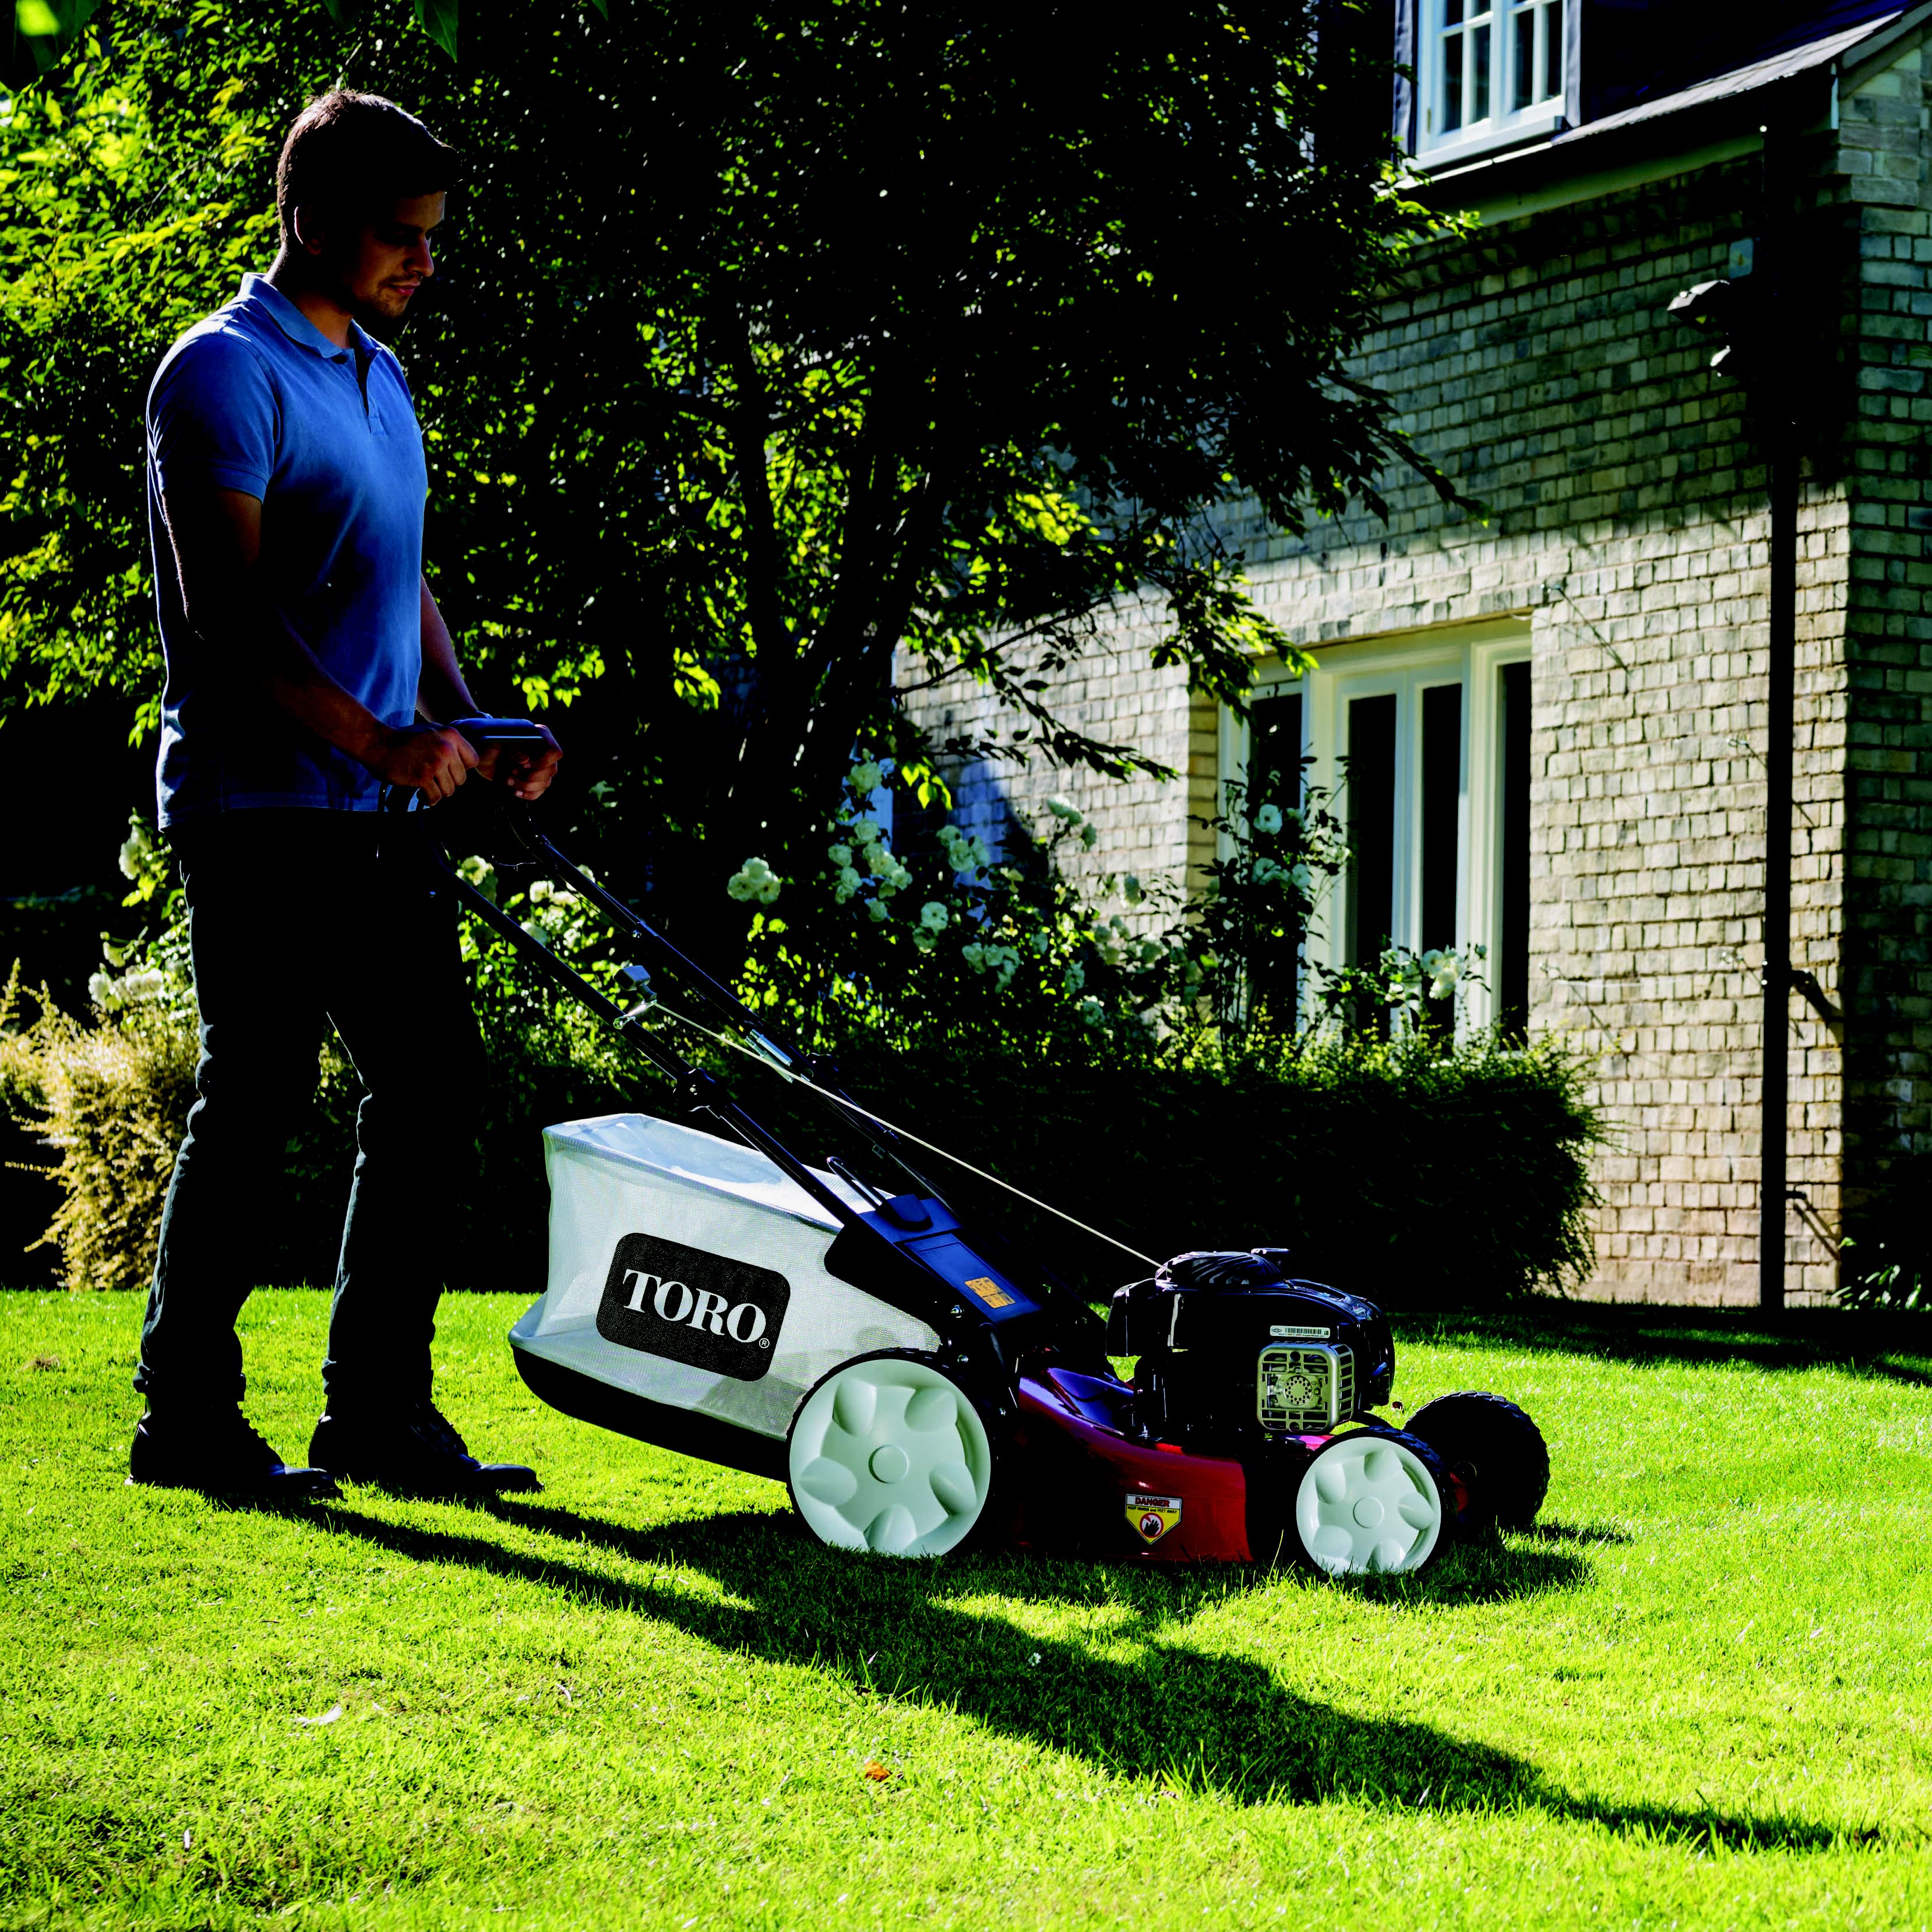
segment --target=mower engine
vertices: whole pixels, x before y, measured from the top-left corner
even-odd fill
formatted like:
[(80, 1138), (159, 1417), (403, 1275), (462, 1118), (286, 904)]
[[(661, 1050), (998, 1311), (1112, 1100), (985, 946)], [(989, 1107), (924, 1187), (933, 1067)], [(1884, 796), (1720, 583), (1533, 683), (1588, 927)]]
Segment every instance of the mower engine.
[(1189, 1252), (1168, 1262), (1153, 1279), (1131, 1283), (1115, 1292), (1109, 1310), (1106, 1346), (1109, 1355), (1138, 1357), (1132, 1413), (1141, 1432), (1196, 1449), (1232, 1454), (1272, 1439), (1326, 1435), (1390, 1400), (1395, 1364), (1388, 1322), (1378, 1310), (1359, 1298), (1288, 1275), (1286, 1250), (1263, 1248), (1243, 1252)]

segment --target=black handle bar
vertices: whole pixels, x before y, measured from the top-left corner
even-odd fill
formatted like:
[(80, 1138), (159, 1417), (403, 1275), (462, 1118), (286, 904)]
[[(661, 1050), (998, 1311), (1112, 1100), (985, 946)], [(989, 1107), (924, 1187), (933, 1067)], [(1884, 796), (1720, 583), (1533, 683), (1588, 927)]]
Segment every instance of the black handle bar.
[[(542, 728), (530, 719), (478, 715), (440, 722), (433, 728), (456, 730), (478, 752), (497, 746), (544, 746), (547, 736)], [(385, 787), (380, 807), (386, 812), (406, 812), (417, 808), (420, 794), (412, 788), (393, 785)]]

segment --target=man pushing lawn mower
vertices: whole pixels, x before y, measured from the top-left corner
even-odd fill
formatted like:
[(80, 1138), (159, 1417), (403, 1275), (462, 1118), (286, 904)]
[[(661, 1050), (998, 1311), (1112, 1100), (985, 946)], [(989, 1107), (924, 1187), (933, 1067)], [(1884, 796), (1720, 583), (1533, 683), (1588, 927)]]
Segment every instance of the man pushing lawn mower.
[[(422, 568), (426, 465), (409, 390), (397, 358), (370, 334), (399, 323), (425, 280), (457, 158), (415, 118), (381, 98), (338, 90), (310, 104), (288, 134), (276, 174), (280, 249), (272, 268), (173, 345), (152, 383), (147, 410), (150, 525), (166, 674), (158, 780), (159, 814), (182, 872), (201, 1028), (196, 1099), (167, 1192), (135, 1384), (148, 1400), (130, 1450), (130, 1481), (266, 1496), (327, 1494), (337, 1476), (444, 1496), (535, 1488), (529, 1468), (479, 1464), (431, 1401), (430, 1346), (442, 1267), (437, 1236), (469, 1149), (482, 1064), (458, 956), (454, 901), (420, 862), (418, 820), (377, 810), (386, 788), (434, 806), (477, 772), (526, 800), (547, 788), (560, 754), (547, 731), (480, 752), (457, 726), (477, 710)], [(290, 1466), (245, 1420), (237, 1316), (256, 1281), (290, 1126), (314, 1087), (320, 1034), (333, 1022), (366, 1088), (322, 1374), (327, 1402), (304, 1467)]]

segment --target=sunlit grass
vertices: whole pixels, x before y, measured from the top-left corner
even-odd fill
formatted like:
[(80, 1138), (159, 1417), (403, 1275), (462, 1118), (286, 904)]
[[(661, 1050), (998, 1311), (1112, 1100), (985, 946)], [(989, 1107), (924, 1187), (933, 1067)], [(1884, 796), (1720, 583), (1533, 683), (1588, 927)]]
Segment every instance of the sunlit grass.
[[(1556, 1480), (1540, 1532), (1456, 1554), (1420, 1580), (1340, 1587), (1280, 1574), (978, 1558), (938, 1568), (835, 1556), (804, 1540), (776, 1487), (608, 1437), (538, 1407), (517, 1381), (501, 1336), (520, 1304), (452, 1296), (441, 1318), (442, 1399), (479, 1450), (537, 1464), (547, 1492), (484, 1510), (351, 1492), (340, 1505), (272, 1516), (124, 1486), (135, 1301), (16, 1294), (0, 1299), (0, 1516), (5, 1533), (7, 1648), (0, 1669), (0, 1920), (8, 1924), (646, 1925), (1455, 1924), (1606, 1922), (1648, 1926), (1932, 1923), (1932, 1365), (1920, 1358), (1752, 1343), (1732, 1326), (1578, 1317), (1541, 1342), (1531, 1324), (1407, 1324), (1396, 1392), (1412, 1404), (1452, 1387), (1496, 1387), (1529, 1406), (1551, 1437)], [(292, 1456), (314, 1423), (324, 1298), (258, 1294), (246, 1316), (253, 1417)]]

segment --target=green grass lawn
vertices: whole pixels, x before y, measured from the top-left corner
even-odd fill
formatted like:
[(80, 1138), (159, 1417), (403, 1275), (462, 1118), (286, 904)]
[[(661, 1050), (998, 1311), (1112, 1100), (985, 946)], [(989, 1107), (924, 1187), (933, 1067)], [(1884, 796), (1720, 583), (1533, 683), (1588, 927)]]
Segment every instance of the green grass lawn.
[[(776, 1486), (644, 1448), (540, 1409), (517, 1381), (502, 1334), (521, 1304), (472, 1295), (444, 1303), (440, 1396), (480, 1450), (537, 1465), (546, 1493), (484, 1509), (397, 1502), (369, 1490), (278, 1516), (124, 1486), (136, 1301), (15, 1293), (0, 1298), (0, 1508), (5, 1567), (0, 1920), (8, 1925), (646, 1926), (1041, 1925), (1932, 1925), (1932, 1359), (1818, 1327), (1776, 1342), (1711, 1318), (1556, 1310), (1545, 1324), (1406, 1324), (1397, 1394), (1486, 1385), (1521, 1399), (1550, 1436), (1556, 1478), (1540, 1531), (1454, 1554), (1417, 1582), (1319, 1583), (1292, 1572), (1193, 1571), (979, 1558), (940, 1568), (831, 1554), (806, 1541)], [(244, 1317), (254, 1419), (297, 1457), (314, 1420), (325, 1298), (262, 1293)]]

